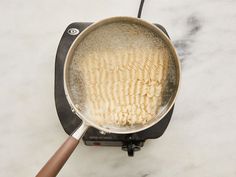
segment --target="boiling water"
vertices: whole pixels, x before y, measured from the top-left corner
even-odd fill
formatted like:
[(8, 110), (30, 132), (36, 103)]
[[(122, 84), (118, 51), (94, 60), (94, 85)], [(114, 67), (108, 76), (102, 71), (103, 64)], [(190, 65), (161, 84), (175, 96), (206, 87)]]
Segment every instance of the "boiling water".
[(69, 84), (71, 82), (72, 98), (76, 105), (83, 115), (97, 122), (97, 124), (105, 126), (119, 126), (117, 127), (128, 126), (141, 125), (145, 124), (153, 119), (164, 110), (165, 106), (171, 98), (172, 92), (176, 84), (176, 74), (175, 63), (173, 62), (171, 54), (163, 40), (155, 33), (143, 26), (122, 22), (117, 22), (102, 26), (91, 32), (81, 41), (75, 50), (71, 65), (70, 64)]

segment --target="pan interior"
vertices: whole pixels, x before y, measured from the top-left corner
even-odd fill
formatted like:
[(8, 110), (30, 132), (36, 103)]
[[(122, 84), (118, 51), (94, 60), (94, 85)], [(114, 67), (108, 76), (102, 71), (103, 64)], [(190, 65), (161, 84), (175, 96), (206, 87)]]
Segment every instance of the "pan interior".
[(170, 45), (164, 37), (153, 29), (136, 21), (122, 20), (113, 20), (97, 26), (87, 31), (76, 39), (68, 61), (66, 84), (71, 101), (81, 116), (94, 125), (99, 128), (117, 132), (135, 131), (144, 127), (149, 126), (161, 119), (166, 112), (170, 107), (176, 95), (179, 79), (178, 63), (174, 50), (170, 50)]

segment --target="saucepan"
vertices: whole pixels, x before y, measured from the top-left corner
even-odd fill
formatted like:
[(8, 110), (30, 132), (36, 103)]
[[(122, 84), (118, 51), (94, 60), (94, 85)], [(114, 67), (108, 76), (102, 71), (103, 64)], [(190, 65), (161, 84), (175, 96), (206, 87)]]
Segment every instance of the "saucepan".
[[(107, 133), (124, 134), (130, 134), (144, 130), (152, 126), (161, 120), (168, 112), (174, 104), (179, 87), (181, 70), (179, 60), (177, 54), (173, 45), (169, 38), (157, 27), (141, 19), (130, 17), (112, 17), (97, 22), (91, 25), (77, 36), (70, 48), (66, 57), (64, 68), (64, 88), (67, 99), (73, 112), (82, 120), (82, 124), (72, 134), (56, 152), (36, 176), (41, 177), (49, 177), (56, 176), (79, 142), (80, 139), (90, 126)], [(141, 103), (135, 108), (136, 102)], [(135, 96), (135, 92), (142, 96)], [(155, 105), (155, 112), (149, 113), (154, 110)], [(142, 69), (143, 73), (139, 74)]]

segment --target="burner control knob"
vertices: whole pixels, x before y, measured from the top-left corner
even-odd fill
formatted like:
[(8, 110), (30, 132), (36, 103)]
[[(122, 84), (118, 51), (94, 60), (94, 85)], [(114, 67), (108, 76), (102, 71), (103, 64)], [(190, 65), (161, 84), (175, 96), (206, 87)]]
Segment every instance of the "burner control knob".
[(131, 142), (129, 142), (129, 143), (122, 146), (122, 150), (127, 151), (128, 152), (128, 156), (134, 156), (134, 152), (137, 151), (138, 151), (142, 148), (137, 144), (135, 142), (135, 144)]

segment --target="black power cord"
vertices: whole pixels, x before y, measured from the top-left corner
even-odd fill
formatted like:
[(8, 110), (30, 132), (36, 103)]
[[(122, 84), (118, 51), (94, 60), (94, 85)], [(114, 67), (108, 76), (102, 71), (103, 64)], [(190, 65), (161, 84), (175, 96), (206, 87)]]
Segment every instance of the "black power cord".
[(144, 2), (144, 0), (141, 0), (138, 13), (137, 18), (141, 18), (142, 11)]

